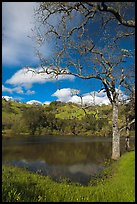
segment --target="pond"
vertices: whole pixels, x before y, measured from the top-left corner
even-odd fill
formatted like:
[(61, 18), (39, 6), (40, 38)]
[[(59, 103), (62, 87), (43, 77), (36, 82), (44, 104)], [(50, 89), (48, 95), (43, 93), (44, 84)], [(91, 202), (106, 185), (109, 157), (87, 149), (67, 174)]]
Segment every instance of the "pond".
[[(71, 136), (67, 137), (59, 136), (61, 137), (55, 136), (31, 136), (27, 138), (20, 137), (12, 138), (4, 138), (2, 142), (2, 163), (8, 165), (12, 165), (20, 167), (26, 168), (30, 171), (36, 172), (41, 174), (50, 176), (54, 180), (58, 181), (63, 178), (67, 178), (72, 181), (81, 183), (83, 185), (87, 185), (90, 180), (97, 174), (104, 169), (104, 162), (111, 158), (111, 138), (87, 137), (83, 137)], [(124, 143), (124, 139), (121, 139), (121, 154), (123, 154), (125, 150)], [(135, 142), (131, 141), (131, 145), (133, 146)]]

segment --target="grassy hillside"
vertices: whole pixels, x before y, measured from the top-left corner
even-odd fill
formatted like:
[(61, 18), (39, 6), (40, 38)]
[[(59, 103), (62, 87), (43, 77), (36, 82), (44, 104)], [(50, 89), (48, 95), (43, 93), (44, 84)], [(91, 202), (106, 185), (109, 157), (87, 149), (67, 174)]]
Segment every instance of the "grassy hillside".
[[(87, 135), (106, 136), (112, 134), (112, 109), (111, 105), (94, 106), (84, 109), (77, 105), (72, 103), (53, 102), (49, 105), (38, 106), (22, 103), (2, 100), (2, 121), (3, 133), (17, 134), (21, 133), (28, 134), (32, 134), (31, 129), (35, 128), (34, 129), (35, 134), (64, 134)], [(119, 117), (118, 121), (119, 123), (119, 127), (123, 127), (126, 123), (126, 119), (125, 115), (126, 113), (124, 105), (119, 106)], [(32, 127), (33, 118), (39, 120), (34, 122), (39, 127)], [(133, 126), (130, 132), (133, 136), (134, 131), (134, 127)], [(44, 121), (41, 124), (40, 118), (43, 118)], [(28, 113), (26, 112), (30, 112), (30, 114), (26, 115), (23, 113)], [(123, 130), (122, 134), (125, 135), (125, 130)], [(34, 113), (31, 111), (34, 107)], [(30, 119), (28, 118), (30, 115)]]

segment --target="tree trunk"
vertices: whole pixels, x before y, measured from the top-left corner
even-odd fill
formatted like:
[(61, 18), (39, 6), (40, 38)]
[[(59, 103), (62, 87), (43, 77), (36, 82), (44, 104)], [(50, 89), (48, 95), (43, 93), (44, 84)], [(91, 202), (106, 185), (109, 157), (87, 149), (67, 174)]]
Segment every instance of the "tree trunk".
[(126, 136), (129, 136), (130, 125), (129, 124), (129, 118), (127, 116), (126, 121)]
[(117, 160), (119, 159), (120, 155), (120, 134), (118, 128), (118, 102), (116, 101), (115, 103), (114, 101), (112, 105), (113, 109), (113, 114), (112, 119), (113, 131), (112, 146), (112, 159)]

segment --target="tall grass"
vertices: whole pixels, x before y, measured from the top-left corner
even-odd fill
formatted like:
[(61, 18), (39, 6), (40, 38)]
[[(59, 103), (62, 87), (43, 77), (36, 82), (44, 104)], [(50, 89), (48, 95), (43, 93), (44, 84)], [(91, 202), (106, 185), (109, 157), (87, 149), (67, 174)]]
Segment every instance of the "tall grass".
[(135, 152), (133, 151), (127, 153), (121, 157), (119, 161), (114, 162), (109, 170), (108, 169), (106, 174), (113, 175), (108, 178), (99, 180), (95, 185), (92, 185), (86, 186), (77, 185), (73, 183), (71, 184), (66, 181), (60, 183), (54, 182), (51, 178), (32, 173), (28, 172), (27, 170), (9, 166), (3, 166), (2, 171), (3, 169), (2, 180), (2, 201), (5, 202), (49, 202), (63, 202), (67, 201), (76, 202), (80, 201), (101, 202), (135, 202)]

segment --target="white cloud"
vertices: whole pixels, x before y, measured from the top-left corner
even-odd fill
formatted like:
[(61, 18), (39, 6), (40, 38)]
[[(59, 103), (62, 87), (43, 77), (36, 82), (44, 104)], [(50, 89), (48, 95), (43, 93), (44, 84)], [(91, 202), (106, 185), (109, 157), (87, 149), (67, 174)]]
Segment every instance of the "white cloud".
[[(105, 95), (101, 93), (99, 95), (99, 93), (95, 91), (96, 92), (92, 91), (94, 92), (84, 94), (82, 97), (82, 101), (83, 105), (91, 105), (91, 104), (95, 105), (99, 105), (106, 104), (106, 105), (110, 103), (106, 95), (105, 93)], [(69, 101), (74, 103), (81, 104), (81, 98), (78, 96), (73, 96)]]
[(10, 88), (6, 87), (3, 85), (2, 86), (2, 90), (3, 92), (7, 92), (12, 94), (14, 92), (21, 94), (24, 94), (24, 92), (21, 87)]
[(5, 99), (7, 101), (19, 101), (17, 102), (22, 103), (20, 101), (24, 98), (20, 97), (13, 97), (15, 98), (8, 96), (2, 96), (2, 99)]
[(16, 87), (12, 89), (13, 91), (19, 94), (24, 94), (24, 92), (21, 87)]
[(14, 91), (10, 88), (8, 88), (3, 85), (2, 86), (2, 91), (5, 92), (12, 93)]
[(28, 104), (39, 104), (37, 105), (41, 104), (39, 105), (43, 104), (39, 101), (35, 100), (31, 100), (25, 103)]
[[(106, 94), (104, 90), (102, 90), (98, 92), (97, 91), (95, 95), (99, 97), (103, 97), (107, 95)], [(94, 92), (92, 92), (91, 93), (94, 97)]]
[[(45, 83), (49, 81), (56, 81), (55, 76), (56, 75), (54, 75), (43, 73), (38, 74), (37, 72), (42, 71), (42, 68), (35, 68), (37, 69), (29, 68), (32, 70), (30, 71), (29, 72), (27, 68), (22, 68), (24, 69), (21, 69), (14, 74), (11, 78), (6, 81), (7, 84), (16, 85), (25, 86), (23, 87), (29, 88), (31, 87), (33, 83)], [(62, 76), (62, 75), (58, 77), (58, 80), (63, 80), (65, 79), (72, 80), (76, 77), (67, 75)]]
[(51, 102), (52, 101), (47, 101), (43, 102), (43, 104), (49, 105)]
[[(21, 64), (23, 66), (27, 64), (27, 65), (34, 64), (38, 63), (39, 59), (35, 54), (36, 49), (34, 49), (34, 47), (40, 49), (40, 50), (46, 58), (47, 57), (51, 56), (51, 52), (53, 51), (54, 53), (55, 45), (55, 41), (53, 38), (49, 38), (47, 43), (46, 39), (40, 48), (38, 44), (38, 40), (36, 37), (36, 32), (40, 33), (41, 36), (45, 34), (48, 28), (46, 25), (42, 26), (38, 26), (40, 25), (38, 21), (39, 21), (37, 17), (34, 13), (34, 9), (38, 8), (38, 3), (36, 2), (3, 2), (2, 5), (2, 37), (3, 35), (2, 42), (2, 58), (3, 64), (8, 64), (17, 65)], [(61, 14), (55, 14), (49, 19), (49, 23), (53, 25), (55, 27), (53, 28), (58, 27), (59, 24), (61, 19)], [(71, 21), (74, 23), (67, 22), (67, 27), (71, 25), (71, 27), (75, 25), (76, 26), (78, 26), (81, 21), (81, 15), (74, 11), (73, 12), (73, 16), (75, 19), (75, 21)]]
[[(58, 90), (53, 94), (52, 95), (52, 96), (56, 96), (58, 101), (67, 102), (71, 102), (79, 104), (81, 104), (81, 97), (76, 94), (79, 94), (79, 90), (68, 88), (64, 88), (62, 89)], [(94, 104), (94, 101), (96, 105), (99, 104), (109, 104), (109, 101), (106, 95), (106, 93), (104, 93), (101, 91), (100, 93), (96, 92), (93, 92), (84, 94), (82, 97), (82, 103), (85, 104)], [(94, 99), (94, 94), (95, 93), (95, 102)]]
[(116, 87), (116, 90), (119, 94), (119, 101), (126, 100), (129, 98), (128, 96), (124, 94), (120, 89), (119, 91)]
[(2, 90), (3, 92), (7, 92), (11, 94), (14, 92), (19, 94), (23, 94), (30, 95), (35, 94), (35, 91), (27, 90), (26, 92), (22, 89), (23, 88), (19, 86), (14, 88), (10, 88), (6, 87), (3, 85), (2, 86)]
[[(37, 19), (35, 19), (34, 10), (38, 7), (38, 3), (34, 2), (3, 2), (2, 5), (2, 37), (3, 35), (2, 42), (2, 58), (3, 64), (10, 65), (19, 65), (21, 64), (22, 66), (26, 65), (35, 64), (39, 63), (39, 59), (37, 55), (36, 54), (36, 48), (40, 49), (44, 55), (46, 57), (51, 55), (51, 50), (54, 49), (54, 43), (53, 39), (50, 40), (50, 44), (49, 42), (44, 42), (44, 45), (40, 48), (38, 44), (37, 43), (36, 33)], [(58, 21), (59, 20), (55, 18), (53, 19), (52, 17), (52, 21), (56, 23), (53, 23), (56, 25)], [(43, 27), (44, 31), (46, 31), (46, 26)]]
[(34, 46), (32, 40), (27, 36), (31, 36), (32, 34), (31, 28), (33, 27), (33, 10), (37, 3), (33, 2), (3, 2), (2, 5), (2, 33), (3, 37), (2, 46), (2, 59), (4, 64), (16, 64), (23, 63), (24, 61), (28, 63), (33, 61), (34, 62), (35, 62), (39, 59), (34, 56)]
[(5, 96), (3, 96), (1, 97), (7, 101), (14, 101), (13, 97)]
[(68, 102), (71, 98), (74, 92), (79, 92), (79, 90), (67, 88), (65, 88), (61, 89), (59, 91), (59, 89), (53, 94), (52, 95), (52, 96), (56, 96), (57, 97), (59, 101), (66, 102)]
[[(82, 101), (83, 105), (99, 105), (106, 104), (106, 105), (110, 104), (110, 102), (106, 94), (106, 92), (104, 92), (103, 90), (99, 92), (97, 91), (93, 91), (89, 93), (84, 94), (83, 96), (82, 94)], [(77, 104), (81, 104), (81, 97), (75, 94), (77, 93), (75, 92), (79, 93), (79, 90), (72, 89), (68, 88), (64, 88), (64, 89), (57, 90), (53, 95), (52, 93), (52, 96), (56, 96), (58, 101), (67, 102), (72, 102)], [(120, 92), (119, 99), (119, 100), (124, 99), (128, 98), (127, 97), (120, 89), (119, 94)]]
[(26, 94), (29, 95), (35, 94), (35, 91), (33, 90), (34, 91), (28, 90), (27, 89)]

